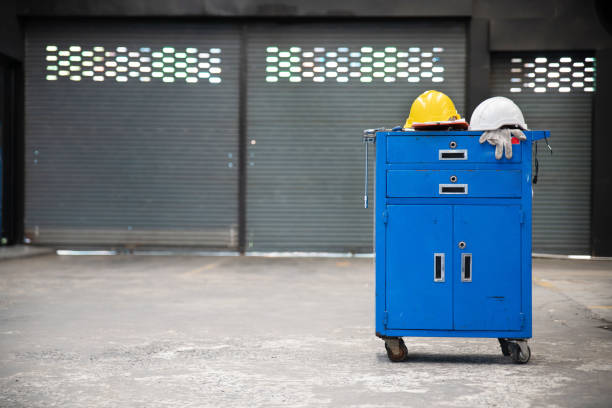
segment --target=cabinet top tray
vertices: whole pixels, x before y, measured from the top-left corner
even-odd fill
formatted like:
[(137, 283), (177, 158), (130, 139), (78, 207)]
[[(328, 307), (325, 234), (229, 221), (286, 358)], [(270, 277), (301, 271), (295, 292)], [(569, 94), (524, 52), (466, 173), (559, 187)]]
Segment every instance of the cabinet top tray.
[[(479, 137), (484, 131), (380, 131), (375, 134), (384, 134), (387, 136), (398, 136), (421, 137), (452, 136), (466, 136)], [(546, 130), (530, 130), (524, 132), (528, 140), (535, 141), (550, 137), (550, 131)]]

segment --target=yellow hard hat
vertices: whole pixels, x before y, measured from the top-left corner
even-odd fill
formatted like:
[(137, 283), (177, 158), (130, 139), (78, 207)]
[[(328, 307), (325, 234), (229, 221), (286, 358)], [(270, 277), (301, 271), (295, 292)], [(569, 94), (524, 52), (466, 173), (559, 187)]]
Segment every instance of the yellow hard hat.
[(413, 123), (451, 121), (461, 119), (452, 101), (448, 96), (441, 92), (433, 90), (428, 90), (417, 97), (414, 101), (411, 107), (410, 114), (405, 123), (404, 128), (410, 128)]

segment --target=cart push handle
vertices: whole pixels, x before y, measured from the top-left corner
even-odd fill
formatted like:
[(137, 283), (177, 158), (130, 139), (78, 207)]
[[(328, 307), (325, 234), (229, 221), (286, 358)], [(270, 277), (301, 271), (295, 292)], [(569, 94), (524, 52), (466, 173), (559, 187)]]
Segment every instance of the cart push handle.
[(383, 127), (379, 128), (371, 129), (364, 129), (363, 134), (362, 140), (365, 145), (365, 156), (364, 167), (365, 171), (364, 178), (364, 208), (368, 209), (368, 189), (369, 185), (368, 174), (368, 164), (369, 156), (368, 145), (376, 143), (376, 133), (380, 131), (402, 131), (402, 126), (396, 126), (395, 128), (389, 129)]

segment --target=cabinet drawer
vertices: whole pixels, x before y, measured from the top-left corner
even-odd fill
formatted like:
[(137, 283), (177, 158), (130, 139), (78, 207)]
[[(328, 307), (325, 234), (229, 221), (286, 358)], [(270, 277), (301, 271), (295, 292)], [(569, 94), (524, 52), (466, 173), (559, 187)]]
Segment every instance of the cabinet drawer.
[(509, 160), (504, 157), (499, 160), (495, 159), (495, 147), (487, 143), (479, 144), (479, 136), (440, 136), (427, 134), (411, 136), (401, 135), (391, 135), (387, 137), (387, 159), (389, 163), (493, 163), (500, 164), (521, 162), (521, 144), (513, 144), (513, 157)]
[(521, 170), (515, 170), (392, 170), (388, 170), (387, 175), (387, 197), (521, 197)]

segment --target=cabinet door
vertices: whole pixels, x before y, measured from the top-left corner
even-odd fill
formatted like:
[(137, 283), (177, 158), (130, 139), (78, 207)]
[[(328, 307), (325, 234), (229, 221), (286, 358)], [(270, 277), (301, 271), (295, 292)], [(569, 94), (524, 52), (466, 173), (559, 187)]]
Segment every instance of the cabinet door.
[(452, 207), (444, 205), (390, 205), (388, 209), (388, 218), (386, 242), (387, 281), (386, 292), (388, 319), (387, 327), (395, 329), (452, 329), (452, 274), (450, 273), (452, 233)]
[[(454, 275), (454, 330), (521, 330), (521, 235), (520, 206), (456, 205), (454, 209), (454, 253), (453, 257)], [(460, 248), (461, 242), (465, 242), (465, 248)]]

